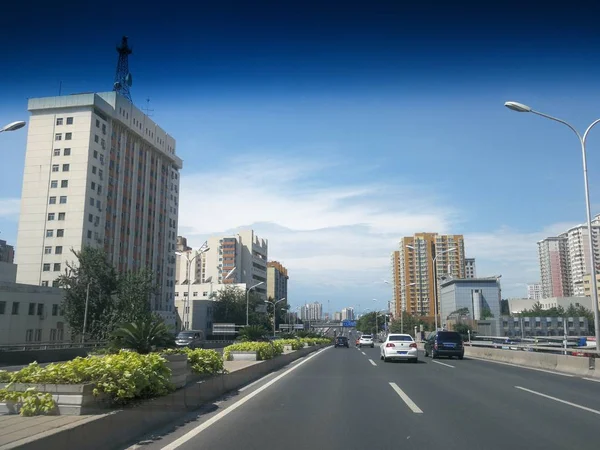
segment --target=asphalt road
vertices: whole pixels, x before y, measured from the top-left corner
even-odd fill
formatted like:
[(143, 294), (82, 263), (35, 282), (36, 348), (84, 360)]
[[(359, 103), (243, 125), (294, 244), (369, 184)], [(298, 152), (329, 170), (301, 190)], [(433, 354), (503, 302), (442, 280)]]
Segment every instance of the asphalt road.
[(421, 358), (418, 364), (399, 362), (385, 363), (379, 359), (379, 347), (360, 350), (352, 348), (329, 348), (299, 361), (206, 409), (176, 428), (166, 429), (132, 448), (179, 450), (214, 448), (222, 450), (259, 450), (281, 448), (288, 450), (313, 449), (466, 449), (597, 449), (599, 440), (600, 410), (600, 382), (473, 359), (456, 360)]

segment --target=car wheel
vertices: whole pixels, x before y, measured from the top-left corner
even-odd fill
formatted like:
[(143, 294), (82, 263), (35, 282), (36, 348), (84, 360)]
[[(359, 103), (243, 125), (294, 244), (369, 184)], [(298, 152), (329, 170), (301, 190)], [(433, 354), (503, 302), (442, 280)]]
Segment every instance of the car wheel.
[(374, 348), (374, 345), (372, 345), (371, 348)]
[(463, 360), (464, 356), (465, 355), (459, 355), (458, 358), (459, 360)]
[(380, 355), (380, 360), (384, 360), (384, 359), (383, 355)]
[(383, 361), (386, 363), (389, 362), (389, 359), (385, 357), (383, 357)]
[(414, 364), (418, 363), (418, 358), (414, 358), (412, 361), (413, 365)]

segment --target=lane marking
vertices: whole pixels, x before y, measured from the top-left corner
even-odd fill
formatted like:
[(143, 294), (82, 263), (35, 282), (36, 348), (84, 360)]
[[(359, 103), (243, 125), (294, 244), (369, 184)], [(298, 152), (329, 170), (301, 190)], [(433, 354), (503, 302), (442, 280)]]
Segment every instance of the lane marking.
[(519, 386), (515, 386), (515, 388), (546, 398), (565, 404), (570, 406), (590, 412), (595, 414), (600, 415), (600, 411), (580, 405), (551, 396)]
[(187, 433), (162, 448), (162, 450), (174, 450), (191, 440), (203, 431), (244, 404), (263, 391), (287, 375), (315, 357), (327, 350), (334, 347), (326, 347), (326, 348), (315, 353), (309, 356), (298, 364), (290, 368), (281, 374), (266, 383), (227, 408), (220, 412), (203, 423), (194, 428)]
[(600, 379), (589, 378), (587, 377), (583, 377), (582, 379), (595, 382), (600, 382)]
[(574, 375), (543, 369), (530, 367), (522, 366), (510, 363), (491, 360), (470, 356), (468, 356), (468, 359), (478, 360), (480, 361), (492, 363), (505, 365), (514, 367), (522, 369), (532, 370), (567, 377), (574, 377)]
[(276, 372), (272, 372), (255, 381), (237, 390), (240, 392), (242, 392), (261, 382), (275, 373)]
[(454, 368), (455, 368), (455, 366), (434, 360), (431, 361), (434, 363), (439, 364), (447, 367)]
[(389, 383), (389, 384), (405, 403), (413, 412), (418, 414), (422, 414), (423, 412), (408, 396), (396, 383), (392, 382)]
[(366, 356), (366, 353), (362, 351), (361, 352), (362, 354)]
[(378, 365), (371, 359), (369, 359), (369, 362), (374, 366)]

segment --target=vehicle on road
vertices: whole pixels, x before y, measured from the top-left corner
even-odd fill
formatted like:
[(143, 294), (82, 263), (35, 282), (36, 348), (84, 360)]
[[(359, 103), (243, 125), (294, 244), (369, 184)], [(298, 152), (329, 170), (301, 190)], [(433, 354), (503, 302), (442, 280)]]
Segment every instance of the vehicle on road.
[(177, 347), (188, 347), (192, 349), (204, 347), (205, 339), (203, 331), (199, 330), (187, 330), (185, 331), (180, 331), (175, 339), (175, 343)]
[(464, 349), (462, 337), (458, 332), (450, 331), (438, 331), (430, 334), (425, 342), (425, 355), (426, 357), (430, 355), (435, 359), (441, 356), (445, 356), (451, 358), (455, 356), (462, 360), (464, 356)]
[(345, 336), (337, 336), (335, 342), (334, 347), (344, 347), (349, 348), (349, 341), (347, 337)]
[(417, 345), (412, 336), (407, 334), (389, 334), (380, 347), (380, 358), (385, 362), (392, 360), (407, 360), (414, 363), (418, 363), (418, 352)]
[(359, 340), (359, 347), (361, 348), (364, 346), (369, 346), (372, 348), (374, 348), (374, 341), (372, 336), (370, 335), (362, 335)]

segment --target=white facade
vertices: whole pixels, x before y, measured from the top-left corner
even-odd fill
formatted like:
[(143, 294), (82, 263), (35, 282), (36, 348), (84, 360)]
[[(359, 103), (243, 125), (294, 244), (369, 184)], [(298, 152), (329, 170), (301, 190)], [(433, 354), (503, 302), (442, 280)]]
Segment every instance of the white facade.
[[(589, 233), (587, 225), (580, 225), (570, 229), (565, 233), (567, 238), (567, 249), (569, 261), (571, 292), (573, 296), (584, 296), (584, 290), (583, 280), (585, 275), (590, 273)], [(600, 261), (600, 249), (598, 244), (598, 240), (600, 233), (600, 222), (597, 215), (592, 222), (592, 226), (594, 254), (595, 261)]]
[(304, 320), (321, 320), (323, 316), (322, 311), (322, 304), (317, 302), (313, 302), (315, 303), (311, 303), (301, 306), (301, 318), (304, 322)]
[(468, 279), (472, 279), (476, 278), (476, 267), (475, 258), (465, 258), (465, 278)]
[(342, 313), (340, 312), (335, 312), (333, 317), (334, 321), (341, 321), (342, 319)]
[(62, 315), (61, 305), (64, 294), (63, 289), (19, 284), (11, 282), (0, 282), (0, 345), (19, 344), (41, 342), (61, 342), (70, 340), (70, 335), (66, 321)]
[(75, 259), (70, 249), (79, 250), (84, 246), (103, 247), (119, 272), (147, 267), (156, 275), (159, 291), (151, 300), (151, 307), (173, 324), (175, 317), (174, 305), (175, 251), (178, 210), (180, 158), (175, 155), (175, 140), (125, 98), (114, 92), (30, 99), (28, 105), (31, 114), (28, 131), (17, 247), (17, 282), (45, 286), (55, 285), (56, 279), (66, 268), (66, 263)]
[(530, 299), (534, 300), (538, 300), (542, 299), (542, 284), (540, 283), (532, 283), (527, 285), (527, 298)]
[[(583, 296), (576, 297), (551, 297), (538, 300), (541, 305), (541, 308), (545, 310), (560, 306), (566, 309), (572, 304), (575, 306), (582, 306), (591, 310), (592, 301), (590, 297), (581, 297)], [(517, 314), (526, 309), (532, 309), (533, 306), (537, 301), (530, 299), (508, 298), (510, 314)]]
[(341, 320), (354, 320), (354, 309), (351, 307), (346, 307), (348, 308), (343, 308), (341, 312)]
[(550, 237), (538, 242), (538, 250), (540, 266), (542, 290), (542, 298), (570, 296), (571, 292), (569, 257), (567, 239), (565, 234), (555, 237)]

